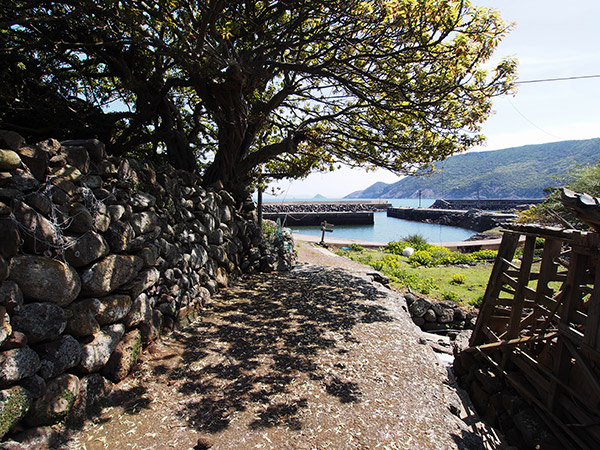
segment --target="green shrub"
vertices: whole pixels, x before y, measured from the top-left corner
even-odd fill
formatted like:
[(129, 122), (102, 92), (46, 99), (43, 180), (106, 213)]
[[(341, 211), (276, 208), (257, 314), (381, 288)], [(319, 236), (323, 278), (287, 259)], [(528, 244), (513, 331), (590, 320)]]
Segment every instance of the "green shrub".
[(473, 264), (476, 260), (469, 254), (465, 254), (458, 252), (450, 252), (449, 254), (441, 258), (436, 261), (436, 265), (448, 265), (469, 264)]
[(406, 242), (409, 246), (413, 248), (417, 251), (422, 250), (428, 250), (431, 246), (427, 241), (423, 235), (419, 234), (413, 234), (407, 236), (402, 239), (402, 241)]
[(409, 263), (415, 266), (428, 266), (433, 265), (434, 259), (431, 253), (427, 251), (423, 250), (416, 250), (409, 258)]
[(395, 282), (408, 289), (416, 291), (423, 294), (430, 294), (434, 290), (439, 289), (439, 287), (433, 278), (426, 277), (421, 277), (415, 274), (411, 274), (404, 270), (397, 270), (390, 273), (389, 274), (391, 281)]
[(442, 296), (443, 300), (452, 301), (456, 302), (457, 303), (461, 302), (461, 300), (459, 296), (454, 292), (448, 291), (446, 291), (442, 293)]
[(480, 296), (468, 302), (469, 304), (470, 305), (476, 308), (481, 308), (481, 307), (483, 303), (483, 295), (480, 295)]
[(263, 220), (262, 225), (262, 235), (264, 240), (270, 242), (274, 240), (278, 230), (278, 226), (276, 222), (269, 220)]
[(349, 246), (349, 247), (351, 251), (362, 252), (366, 249), (360, 245), (355, 243), (351, 243)]
[(392, 241), (387, 244), (384, 250), (387, 253), (389, 253), (397, 255), (402, 255), (403, 250), (407, 247), (410, 246), (406, 241)]
[(375, 269), (384, 273), (394, 271), (400, 269), (400, 264), (399, 257), (395, 255), (384, 255), (382, 259), (370, 262), (368, 264), (375, 268)]
[(471, 253), (471, 255), (475, 261), (490, 261), (495, 259), (497, 255), (497, 251), (495, 250), (483, 249), (485, 250), (481, 250)]
[(431, 245), (427, 251), (430, 252), (435, 261), (443, 258), (451, 254), (452, 253), (448, 248), (444, 247)]
[(402, 255), (403, 250), (407, 247), (411, 247), (416, 251), (426, 251), (433, 247), (431, 244), (427, 243), (426, 239), (420, 234), (413, 234), (405, 237), (399, 241), (395, 241), (389, 242), (386, 246), (384, 250), (386, 253), (390, 253), (398, 255)]
[(466, 280), (466, 275), (461, 273), (456, 273), (451, 276), (451, 280), (450, 283), (453, 284), (457, 285), (460, 284), (464, 284)]

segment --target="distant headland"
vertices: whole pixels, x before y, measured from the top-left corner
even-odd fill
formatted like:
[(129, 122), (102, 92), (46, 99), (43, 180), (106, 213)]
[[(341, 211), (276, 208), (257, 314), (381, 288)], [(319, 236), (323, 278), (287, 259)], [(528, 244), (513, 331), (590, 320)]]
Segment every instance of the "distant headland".
[(353, 192), (346, 196), (347, 199), (368, 198), (394, 199), (401, 198), (421, 198), (466, 199), (537, 199), (546, 197), (546, 188), (561, 185), (572, 170), (579, 166), (597, 163), (600, 156), (600, 138), (586, 140), (566, 141), (510, 148), (501, 150), (467, 153), (453, 156), (444, 161), (435, 164), (435, 168), (431, 173), (418, 176), (410, 176), (391, 184), (378, 182), (365, 189)]

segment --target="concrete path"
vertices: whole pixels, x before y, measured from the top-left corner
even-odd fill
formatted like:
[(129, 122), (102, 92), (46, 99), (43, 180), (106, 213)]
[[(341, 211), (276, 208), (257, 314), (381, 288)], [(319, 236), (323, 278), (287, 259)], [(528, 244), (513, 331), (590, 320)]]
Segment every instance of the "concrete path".
[[(362, 270), (301, 263), (288, 273), (259, 274), (242, 279), (212, 298), (199, 320), (188, 327), (162, 339), (144, 352), (142, 363), (130, 377), (117, 385), (105, 411), (93, 421), (65, 436), (62, 449), (184, 449), (369, 450), (373, 449), (410, 450), (483, 449), (481, 438), (459, 416), (465, 416), (460, 399), (450, 384), (446, 371), (409, 317), (403, 296), (374, 283)], [(333, 257), (315, 248), (316, 253), (304, 253), (318, 264)], [(341, 258), (332, 260), (336, 265), (345, 263)]]

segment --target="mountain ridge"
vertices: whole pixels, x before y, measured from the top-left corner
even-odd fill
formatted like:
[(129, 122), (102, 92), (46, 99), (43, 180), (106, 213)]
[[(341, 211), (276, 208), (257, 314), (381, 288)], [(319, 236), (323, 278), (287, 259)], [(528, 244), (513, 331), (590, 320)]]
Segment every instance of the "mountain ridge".
[(545, 197), (544, 188), (559, 185), (577, 165), (595, 164), (600, 156), (600, 138), (582, 140), (573, 140), (521, 146), (497, 150), (465, 153), (452, 156), (443, 161), (436, 163), (434, 171), (430, 174), (418, 176), (409, 176), (394, 183), (377, 182), (365, 189), (352, 192), (343, 198), (417, 198), (420, 191), (422, 198), (470, 199), (474, 198), (489, 199), (496, 198), (519, 199), (533, 199)]

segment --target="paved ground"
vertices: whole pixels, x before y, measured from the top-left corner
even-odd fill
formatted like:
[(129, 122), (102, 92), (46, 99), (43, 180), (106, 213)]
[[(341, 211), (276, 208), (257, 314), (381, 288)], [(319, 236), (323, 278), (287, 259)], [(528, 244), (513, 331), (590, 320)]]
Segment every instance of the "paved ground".
[(142, 363), (129, 379), (117, 385), (105, 411), (93, 421), (68, 436), (61, 449), (327, 449), (480, 449), (482, 441), (454, 414), (461, 410), (460, 399), (448, 385), (447, 374), (406, 313), (404, 300), (393, 292), (372, 283), (364, 267), (301, 242), (298, 249), (301, 262), (289, 273), (263, 274), (239, 280), (235, 285), (215, 296), (201, 319), (190, 327), (165, 338), (145, 351)]

